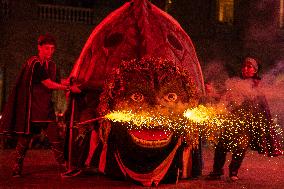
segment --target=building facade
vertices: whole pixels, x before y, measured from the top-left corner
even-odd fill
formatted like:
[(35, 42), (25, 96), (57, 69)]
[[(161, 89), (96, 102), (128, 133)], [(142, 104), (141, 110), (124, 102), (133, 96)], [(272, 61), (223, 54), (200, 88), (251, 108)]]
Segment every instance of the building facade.
[[(206, 65), (213, 61), (220, 61), (225, 67), (230, 76), (236, 75), (240, 69), (240, 61), (244, 56), (249, 55), (258, 57), (262, 62), (264, 69), (269, 69), (280, 60), (283, 59), (283, 50), (284, 4), (284, 0), (195, 0), (191, 1), (185, 0), (152, 0), (150, 1), (170, 14), (179, 22), (191, 38), (196, 49), (202, 67), (206, 67)], [(0, 33), (0, 57), (1, 71), (0, 75), (1, 97), (1, 109), (12, 87), (18, 72), (25, 61), (28, 57), (36, 53), (36, 40), (39, 34), (48, 32), (53, 34), (57, 39), (57, 50), (54, 57), (61, 71), (62, 77), (67, 77), (94, 27), (107, 15), (112, 11), (122, 5), (127, 0), (83, 0), (79, 1), (71, 0), (1, 0), (0, 9), (1, 9), (0, 22), (1, 26)]]

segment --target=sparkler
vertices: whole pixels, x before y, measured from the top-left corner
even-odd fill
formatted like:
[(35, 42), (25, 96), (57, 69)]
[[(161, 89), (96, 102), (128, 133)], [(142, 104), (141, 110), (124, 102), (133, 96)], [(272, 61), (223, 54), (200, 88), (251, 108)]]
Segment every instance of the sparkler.
[[(80, 123), (80, 124), (84, 124), (103, 119), (109, 120), (113, 122), (120, 122), (124, 126), (131, 130), (136, 129), (152, 129), (157, 128), (166, 131), (171, 131), (184, 136), (193, 138), (193, 140), (197, 140), (200, 136), (211, 142), (215, 143), (219, 140), (226, 140), (227, 148), (231, 151), (241, 146), (247, 147), (250, 139), (249, 139), (248, 135), (256, 136), (260, 136), (258, 140), (265, 136), (268, 131), (267, 128), (271, 126), (268, 126), (270, 120), (266, 121), (262, 113), (254, 114), (243, 109), (239, 109), (234, 112), (229, 112), (226, 108), (218, 107), (207, 107), (200, 104), (197, 108), (186, 109), (182, 115), (170, 114), (160, 114), (154, 111), (147, 111), (135, 112), (123, 110), (118, 111), (114, 111), (102, 117), (100, 117)], [(282, 129), (276, 124), (271, 125), (278, 136), (282, 136)], [(262, 141), (256, 141), (259, 143)]]

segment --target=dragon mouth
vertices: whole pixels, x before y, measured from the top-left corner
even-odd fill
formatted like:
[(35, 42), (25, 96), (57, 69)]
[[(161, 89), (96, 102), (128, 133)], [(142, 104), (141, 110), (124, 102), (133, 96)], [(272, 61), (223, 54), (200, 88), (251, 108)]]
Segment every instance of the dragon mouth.
[(146, 148), (160, 148), (168, 145), (170, 142), (173, 135), (173, 132), (160, 130), (156, 129), (158, 130), (150, 129), (152, 130), (146, 129), (142, 129), (138, 130), (128, 130), (128, 132), (134, 142), (135, 143), (140, 146)]

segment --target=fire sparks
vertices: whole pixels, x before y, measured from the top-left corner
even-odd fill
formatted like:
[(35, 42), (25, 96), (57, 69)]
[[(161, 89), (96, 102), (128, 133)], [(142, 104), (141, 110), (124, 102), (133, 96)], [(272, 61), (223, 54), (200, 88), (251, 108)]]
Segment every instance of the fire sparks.
[(133, 120), (134, 116), (134, 114), (133, 114), (129, 111), (116, 111), (112, 112), (106, 115), (105, 118), (106, 118), (113, 121), (114, 122), (131, 122), (129, 121)]
[[(104, 117), (114, 122), (128, 123), (127, 124), (128, 129), (137, 129), (146, 128), (151, 129), (159, 127), (159, 128), (164, 127), (161, 129), (169, 130), (169, 128), (173, 128), (173, 121), (167, 117), (160, 115), (153, 115), (155, 114), (149, 115), (152, 113), (144, 112), (136, 113), (132, 113), (132, 111), (128, 111), (122, 110), (124, 111), (115, 111), (108, 114)], [(164, 126), (166, 125), (167, 127)]]
[[(230, 151), (240, 147), (247, 147), (251, 139), (255, 139), (256, 143), (260, 144), (262, 139), (266, 137), (266, 132), (274, 132), (276, 137), (280, 137), (282, 135), (282, 131), (278, 124), (271, 124), (270, 120), (266, 120), (263, 113), (254, 114), (243, 109), (239, 109), (236, 111), (229, 111), (225, 108), (215, 107), (206, 107), (201, 105), (192, 109), (186, 109), (182, 115), (171, 114), (169, 115), (163, 115), (153, 111), (134, 113), (130, 111), (123, 110), (119, 111), (114, 111), (106, 115), (105, 118), (115, 122), (120, 122), (130, 130), (139, 129), (152, 129), (156, 128), (177, 133), (177, 134), (186, 136), (188, 138), (194, 138), (195, 141), (200, 137), (215, 143), (219, 140), (226, 140), (227, 147)], [(277, 141), (277, 139), (272, 138), (271, 140)], [(252, 135), (252, 138), (248, 137)]]
[(222, 115), (225, 110), (224, 108), (224, 111), (217, 111), (217, 108), (211, 107), (206, 107), (202, 105), (199, 105), (198, 107), (191, 109), (189, 109), (185, 110), (184, 114), (183, 114), (185, 118), (186, 118), (198, 124), (201, 124), (207, 122), (211, 122), (214, 120), (215, 123), (215, 120), (219, 120), (220, 118), (219, 114), (220, 115)]
[(132, 124), (138, 127), (144, 126), (146, 125), (150, 125), (150, 124), (154, 118), (149, 116), (146, 114), (135, 114), (130, 111), (115, 111), (106, 115), (105, 118), (106, 118), (113, 121), (114, 122), (126, 122), (130, 124)]
[[(145, 128), (150, 129), (157, 128), (162, 129), (166, 131), (171, 131), (182, 134), (194, 133), (199, 132), (206, 133), (220, 133), (221, 126), (224, 121), (223, 117), (216, 113), (218, 112), (213, 107), (207, 108), (201, 105), (193, 109), (188, 109), (184, 111), (183, 115), (179, 115), (173, 114), (163, 115), (156, 112), (151, 111), (147, 112), (134, 113), (131, 111), (124, 111), (126, 110), (119, 111), (115, 111), (108, 114), (104, 117), (114, 122), (119, 122), (124, 123), (130, 129), (138, 129)], [(205, 132), (203, 131), (208, 130)], [(204, 135), (210, 135), (206, 134)]]
[(184, 116), (189, 119), (195, 122), (200, 123), (204, 122), (205, 121), (209, 120), (212, 115), (210, 114), (213, 112), (209, 111), (208, 110), (208, 109), (203, 106), (198, 106), (200, 107), (192, 109), (188, 109), (184, 112)]

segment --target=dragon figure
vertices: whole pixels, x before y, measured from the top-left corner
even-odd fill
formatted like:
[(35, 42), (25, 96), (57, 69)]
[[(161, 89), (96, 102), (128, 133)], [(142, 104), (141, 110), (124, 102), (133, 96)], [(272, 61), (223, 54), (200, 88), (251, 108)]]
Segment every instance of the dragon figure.
[[(126, 3), (106, 17), (94, 30), (87, 41), (69, 77), (75, 78), (77, 82), (86, 87), (85, 93), (89, 98), (84, 97), (84, 105), (77, 104), (77, 112), (82, 113), (88, 104), (92, 104), (91, 100), (99, 101), (92, 107), (97, 116), (104, 117), (113, 113), (128, 113), (140, 118), (140, 124), (131, 118), (128, 122), (120, 121), (110, 118), (100, 121), (102, 133), (105, 137), (101, 137), (107, 149), (105, 156), (100, 156), (105, 159), (103, 173), (113, 176), (130, 178), (146, 186), (157, 185), (163, 181), (171, 181), (175, 182), (180, 178), (187, 178), (201, 175), (201, 151), (199, 141), (194, 132), (187, 132), (183, 131), (182, 113), (185, 109), (198, 106), (198, 102), (204, 91), (203, 77), (193, 44), (190, 38), (175, 19), (146, 0), (134, 0)], [(93, 95), (92, 91), (95, 91), (100, 88), (100, 92)], [(143, 122), (144, 116), (147, 120)]]

